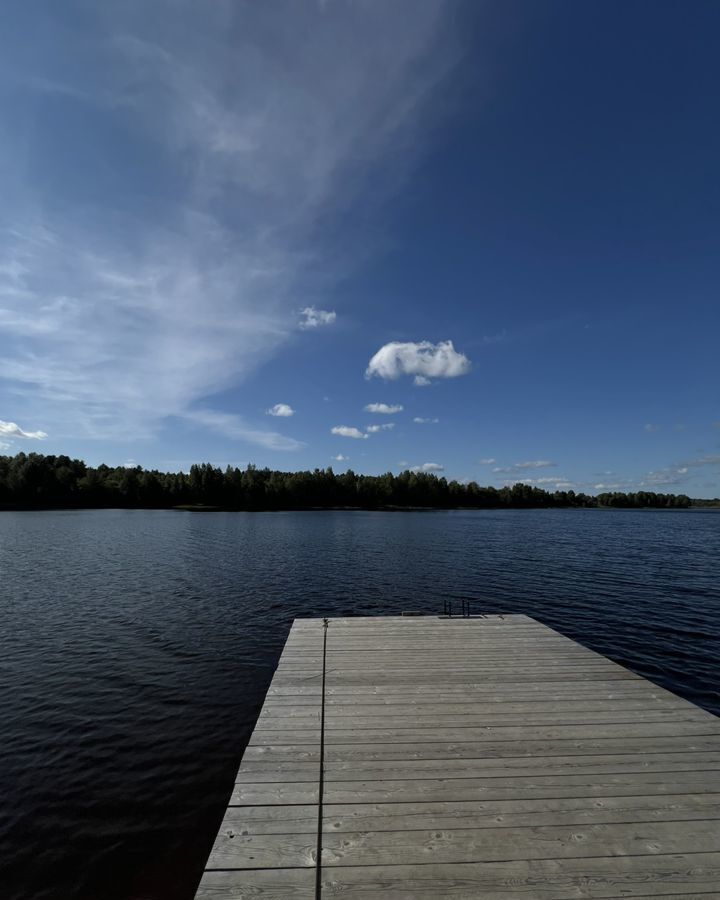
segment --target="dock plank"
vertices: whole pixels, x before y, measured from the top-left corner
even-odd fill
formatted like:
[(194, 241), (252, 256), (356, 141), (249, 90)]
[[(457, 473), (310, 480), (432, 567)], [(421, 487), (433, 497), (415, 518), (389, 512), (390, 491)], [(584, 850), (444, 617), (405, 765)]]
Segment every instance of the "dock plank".
[[(201, 900), (341, 898), (345, 900), (437, 900), (441, 898), (665, 898), (669, 900), (720, 897), (720, 719), (524, 615), (469, 618), (417, 617), (330, 619), (325, 656), (322, 620), (295, 620), (245, 755), (196, 896)], [(318, 826), (322, 835), (318, 865)]]

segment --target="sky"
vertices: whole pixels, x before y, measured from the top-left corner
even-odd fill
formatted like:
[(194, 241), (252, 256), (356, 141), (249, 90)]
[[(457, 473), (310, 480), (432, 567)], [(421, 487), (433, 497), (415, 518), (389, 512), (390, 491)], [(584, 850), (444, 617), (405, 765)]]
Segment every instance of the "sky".
[(268, 2), (164, 0), (6, 0), (0, 47), (0, 453), (64, 453), (89, 462), (186, 471), (193, 462), (379, 473), (410, 468), (497, 486), (523, 481), (553, 490), (648, 490), (720, 497), (720, 47), (720, 4), (713, 2), (526, 0), (272, 0)]

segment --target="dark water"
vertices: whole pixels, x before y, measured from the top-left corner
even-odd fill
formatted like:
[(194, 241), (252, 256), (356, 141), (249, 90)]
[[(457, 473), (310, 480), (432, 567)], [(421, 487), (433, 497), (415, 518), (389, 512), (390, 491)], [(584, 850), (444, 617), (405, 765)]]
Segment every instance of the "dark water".
[(64, 900), (191, 899), (229, 794), (234, 774), (293, 617), (332, 614), (380, 614), (412, 609), (440, 612), (443, 597), (473, 599), (473, 612), (525, 612), (713, 711), (720, 712), (718, 657), (720, 626), (720, 513), (712, 511), (564, 511), (394, 513), (338, 512), (227, 514), (131, 511), (0, 513), (0, 614), (0, 897)]

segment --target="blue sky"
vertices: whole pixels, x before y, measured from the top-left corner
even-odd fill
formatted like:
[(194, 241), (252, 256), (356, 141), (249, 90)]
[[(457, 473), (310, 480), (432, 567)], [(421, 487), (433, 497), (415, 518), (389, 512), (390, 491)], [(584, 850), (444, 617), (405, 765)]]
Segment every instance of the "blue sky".
[(61, 452), (97, 462), (177, 469), (198, 461), (290, 469), (326, 467), (376, 473), (414, 467), (495, 486), (522, 480), (553, 488), (683, 491), (695, 496), (720, 496), (720, 301), (720, 118), (718, 114), (720, 5), (714, 2), (380, 2), (113, 0), (103, 3), (8, 0), (0, 45), (0, 452)]

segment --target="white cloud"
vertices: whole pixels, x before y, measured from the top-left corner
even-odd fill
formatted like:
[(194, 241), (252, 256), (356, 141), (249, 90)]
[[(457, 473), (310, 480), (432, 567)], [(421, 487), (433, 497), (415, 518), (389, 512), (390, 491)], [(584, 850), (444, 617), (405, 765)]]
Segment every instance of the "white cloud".
[(716, 455), (711, 454), (678, 463), (680, 467), (699, 467), (720, 465), (720, 455), (714, 454)]
[(495, 467), (492, 471), (495, 473), (507, 473), (518, 472), (535, 469), (555, 467), (557, 463), (547, 460), (532, 460), (516, 463), (510, 466)]
[(649, 433), (656, 432), (660, 429), (660, 426), (652, 423), (648, 423), (644, 425), (644, 430)]
[(413, 466), (410, 469), (411, 472), (420, 473), (431, 473), (444, 471), (444, 466), (433, 462), (427, 462), (422, 464)]
[(305, 445), (301, 442), (275, 432), (271, 432), (255, 429), (247, 425), (240, 416), (208, 409), (197, 409), (184, 414), (183, 418), (196, 427), (208, 430), (224, 437), (254, 444), (270, 450), (281, 450), (285, 451), (301, 449)]
[[(414, 0), (410, 16), (407, 4), (234, 4), (222, 2), (199, 6), (159, 0), (158, 15), (149, 16), (141, 3), (102, 4), (68, 30), (48, 14), (40, 24), (47, 52), (22, 56), (12, 75), (33, 128), (6, 129), (0, 162), (10, 184), (0, 216), (0, 327), (4, 333), (0, 378), (31, 418), (42, 422), (56, 437), (134, 439), (156, 435), (168, 418), (208, 414), (208, 397), (231, 390), (281, 351), (294, 334), (297, 310), (322, 289), (318, 302), (372, 249), (362, 233), (342, 261), (327, 249), (337, 238), (338, 213), (364, 201), (369, 177), (374, 201), (391, 191), (427, 145), (421, 134), (432, 120), (429, 100), (459, 57), (458, 35), (440, 0)], [(83, 115), (82, 149), (89, 163), (82, 180), (76, 179), (76, 155), (57, 152), (53, 119), (42, 114), (50, 94), (61, 94), (70, 119)], [(314, 328), (335, 312), (306, 305), (302, 324)], [(122, 142), (107, 142), (107, 126), (126, 137)], [(257, 430), (235, 423), (250, 436)], [(49, 210), (63, 210), (55, 220)]]
[(349, 438), (360, 439), (367, 439), (368, 435), (364, 433), (355, 427), (345, 426), (335, 426), (330, 429), (332, 434)]
[(648, 472), (644, 479), (640, 482), (640, 486), (645, 487), (655, 487), (667, 485), (676, 485), (685, 483), (688, 479), (681, 477), (687, 473), (687, 468), (677, 469), (671, 469), (667, 468)]
[[(523, 477), (520, 483), (537, 486), (547, 490), (551, 485), (556, 489), (563, 489), (578, 486), (569, 480), (557, 476), (549, 477), (531, 478)], [(518, 482), (518, 477), (511, 479), (504, 479), (504, 484), (510, 486)]]
[(533, 469), (553, 467), (557, 465), (556, 463), (548, 460), (533, 460), (531, 461), (527, 461), (514, 464), (514, 468), (521, 470), (528, 469)]
[(419, 424), (435, 424), (439, 423), (439, 418), (434, 418), (414, 417), (412, 422)]
[(394, 414), (403, 411), (403, 406), (399, 404), (390, 405), (383, 403), (369, 403), (364, 408), (365, 411), (378, 414)]
[(266, 414), (275, 417), (289, 417), (293, 416), (295, 412), (288, 404), (282, 403), (277, 403), (266, 411)]
[(7, 450), (11, 448), (11, 443), (4, 441), (0, 441), (0, 450)]
[(497, 459), (493, 458), (481, 458), (477, 460), (477, 463), (481, 465), (491, 465), (495, 463)]
[(454, 349), (452, 341), (447, 340), (434, 344), (428, 341), (414, 342), (390, 342), (379, 349), (370, 360), (365, 375), (366, 379), (375, 376), (388, 380), (393, 380), (405, 375), (415, 375), (415, 385), (425, 385), (433, 378), (451, 378), (466, 374), (470, 368), (470, 362), (466, 356)]
[(304, 318), (298, 323), (298, 327), (304, 330), (329, 325), (335, 322), (336, 318), (336, 312), (316, 309), (313, 305), (302, 310), (301, 314)]
[(432, 384), (431, 380), (421, 375), (416, 375), (413, 380), (414, 385), (417, 387), (428, 386)]
[(383, 424), (375, 424), (367, 426), (366, 431), (369, 433), (377, 433), (383, 430), (390, 430), (395, 427), (395, 423), (387, 423)]
[(47, 434), (43, 431), (26, 431), (19, 427), (16, 423), (7, 421), (0, 420), (0, 435), (12, 438), (19, 438), (35, 440), (41, 440), (47, 438)]
[(339, 462), (343, 461), (347, 461), (351, 458), (349, 457), (344, 455), (340, 453), (338, 454), (330, 457), (332, 459)]

